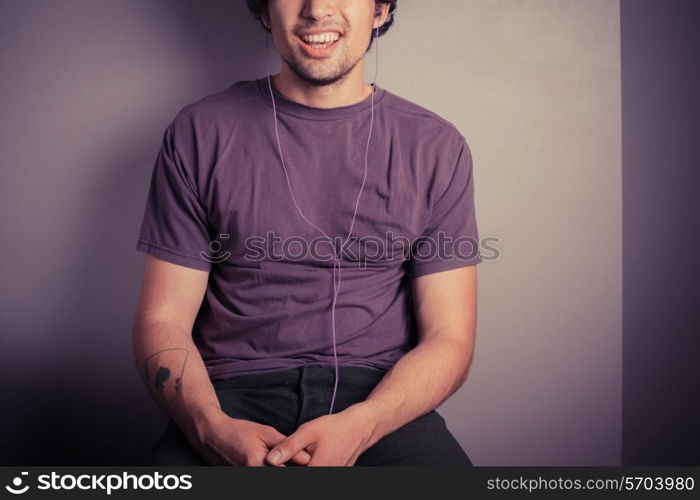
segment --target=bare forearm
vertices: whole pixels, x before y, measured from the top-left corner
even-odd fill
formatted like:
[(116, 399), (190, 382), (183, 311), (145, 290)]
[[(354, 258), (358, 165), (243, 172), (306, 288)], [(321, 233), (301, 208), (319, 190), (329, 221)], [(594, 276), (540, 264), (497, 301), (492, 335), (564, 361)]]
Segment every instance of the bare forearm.
[(360, 412), (371, 424), (373, 430), (370, 445), (407, 423), (433, 410), (455, 392), (466, 381), (472, 356), (473, 348), (463, 343), (458, 343), (447, 340), (430, 340), (419, 344), (400, 359), (384, 377), (364, 401), (349, 408), (349, 412)]
[(137, 367), (143, 381), (159, 406), (179, 427), (190, 439), (200, 435), (204, 424), (208, 418), (221, 412), (221, 407), (201, 356), (190, 335), (177, 325), (162, 321), (141, 319), (135, 323), (133, 334), (133, 350)]

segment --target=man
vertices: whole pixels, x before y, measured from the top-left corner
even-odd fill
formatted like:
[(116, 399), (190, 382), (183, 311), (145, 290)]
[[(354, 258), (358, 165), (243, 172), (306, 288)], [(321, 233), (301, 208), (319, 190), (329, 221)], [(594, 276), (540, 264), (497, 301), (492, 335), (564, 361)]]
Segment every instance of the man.
[[(476, 324), (476, 264), (481, 262), (473, 198), (472, 155), (463, 136), (446, 119), (363, 80), (363, 56), (392, 23), (397, 0), (250, 0), (248, 6), (264, 26), (283, 62), (280, 74), (241, 82), (184, 107), (166, 129), (153, 174), (137, 249), (148, 253), (134, 331), (134, 352), (142, 378), (169, 419), (168, 429), (153, 449), (156, 465), (200, 464), (268, 466), (375, 465), (472, 465), (435, 409), (465, 382), (472, 361)], [(381, 258), (376, 256), (368, 242), (382, 247)], [(403, 253), (390, 251), (396, 242), (403, 243)]]

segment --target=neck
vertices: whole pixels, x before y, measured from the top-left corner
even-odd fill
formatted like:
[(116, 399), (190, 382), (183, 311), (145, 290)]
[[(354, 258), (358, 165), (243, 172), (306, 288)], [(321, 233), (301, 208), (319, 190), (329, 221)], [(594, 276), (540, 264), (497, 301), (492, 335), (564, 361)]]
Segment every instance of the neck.
[(334, 83), (323, 86), (314, 86), (298, 77), (287, 65), (283, 64), (280, 73), (271, 76), (273, 86), (281, 94), (293, 101), (312, 107), (325, 109), (351, 105), (363, 101), (371, 95), (372, 85), (364, 82), (362, 65), (358, 64), (354, 69), (343, 78)]

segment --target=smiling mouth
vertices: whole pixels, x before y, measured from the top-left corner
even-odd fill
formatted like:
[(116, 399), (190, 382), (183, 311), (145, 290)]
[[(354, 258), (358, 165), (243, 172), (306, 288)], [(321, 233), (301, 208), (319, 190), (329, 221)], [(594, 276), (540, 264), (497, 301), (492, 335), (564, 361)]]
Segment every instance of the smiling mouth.
[(302, 50), (307, 57), (318, 58), (329, 58), (335, 53), (336, 49), (343, 37), (343, 36), (338, 33), (336, 40), (333, 36), (317, 37), (307, 37), (297, 36)]
[(340, 40), (340, 37), (339, 39), (332, 42), (308, 42), (302, 38), (303, 39), (300, 39), (304, 44), (314, 48), (315, 49), (323, 49), (327, 48), (336, 43)]
[(332, 45), (336, 42), (342, 38), (342, 36), (339, 32), (333, 31), (328, 31), (328, 32), (319, 34), (309, 35), (298, 35), (300, 40), (310, 47), (317, 49), (321, 49)]

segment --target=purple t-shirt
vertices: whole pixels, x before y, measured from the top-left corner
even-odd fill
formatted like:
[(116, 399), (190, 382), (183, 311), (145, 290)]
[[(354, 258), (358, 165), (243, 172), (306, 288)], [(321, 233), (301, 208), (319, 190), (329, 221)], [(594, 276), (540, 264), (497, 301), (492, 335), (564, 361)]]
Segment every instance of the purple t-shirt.
[(287, 176), (280, 160), (267, 77), (240, 82), (183, 107), (165, 130), (153, 171), (136, 249), (175, 264), (210, 272), (207, 291), (191, 332), (212, 380), (286, 369), (308, 364), (333, 365), (332, 314), (334, 251), (321, 232), (304, 220), (295, 206), (294, 199), (306, 218), (336, 241), (341, 278), (335, 313), (338, 365), (388, 369), (416, 344), (416, 325), (411, 302), (411, 278), (481, 262), (475, 213), (472, 155), (463, 135), (447, 120), (376, 85), (374, 97), (374, 118), (368, 156), (367, 174), (348, 245), (340, 245), (347, 237), (364, 175), (364, 162), (371, 115), (371, 97), (351, 105), (327, 109), (315, 108), (287, 99), (274, 88), (279, 138)]

